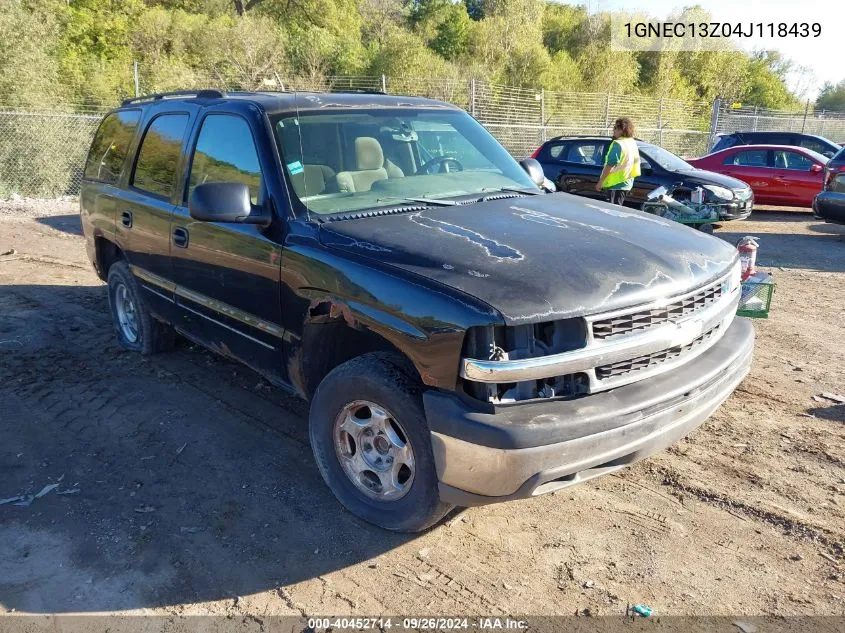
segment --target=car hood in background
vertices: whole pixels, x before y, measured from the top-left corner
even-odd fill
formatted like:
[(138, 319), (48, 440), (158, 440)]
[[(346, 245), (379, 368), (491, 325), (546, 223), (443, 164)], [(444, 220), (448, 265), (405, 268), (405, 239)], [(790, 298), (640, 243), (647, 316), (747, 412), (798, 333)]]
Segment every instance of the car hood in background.
[(644, 213), (561, 193), (499, 200), (367, 218), (328, 222), (320, 226), (320, 239), (325, 245), (372, 259), (439, 282), (480, 299), (500, 311), (508, 324), (546, 321), (607, 311), (640, 304), (700, 286), (724, 272), (737, 257), (736, 250), (721, 240), (673, 222)]
[(712, 184), (728, 188), (732, 190), (749, 188), (748, 184), (736, 178), (715, 172), (697, 168), (693, 170), (677, 172), (679, 176), (683, 177), (685, 183), (705, 185), (703, 184)]

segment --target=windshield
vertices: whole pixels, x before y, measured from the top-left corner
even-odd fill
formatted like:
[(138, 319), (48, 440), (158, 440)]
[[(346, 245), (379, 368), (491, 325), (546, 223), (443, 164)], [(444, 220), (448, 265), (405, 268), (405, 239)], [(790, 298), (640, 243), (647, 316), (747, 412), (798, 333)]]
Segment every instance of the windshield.
[(300, 116), (279, 116), (272, 120), (278, 142), (294, 194), (310, 212), (325, 215), (412, 203), (449, 204), (454, 199), (513, 189), (539, 191), (521, 167), (487, 131), (466, 113), (452, 110), (414, 110), (373, 108), (353, 111), (307, 113)]
[(670, 171), (684, 171), (696, 169), (693, 166), (674, 154), (658, 146), (648, 145), (640, 147), (649, 162), (654, 163), (658, 165), (665, 170)]

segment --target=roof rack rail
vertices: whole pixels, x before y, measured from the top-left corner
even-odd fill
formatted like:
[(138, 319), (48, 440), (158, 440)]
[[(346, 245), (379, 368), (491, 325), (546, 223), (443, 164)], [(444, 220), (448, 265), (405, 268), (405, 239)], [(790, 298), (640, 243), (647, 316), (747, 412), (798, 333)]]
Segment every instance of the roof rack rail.
[(204, 89), (200, 90), (186, 90), (156, 93), (126, 99), (122, 101), (122, 106), (149, 101), (157, 101), (169, 98), (188, 97), (193, 97), (203, 99), (223, 98), (227, 96), (225, 92), (217, 89)]
[(386, 95), (389, 94), (380, 89), (368, 89), (364, 88), (360, 89), (340, 88), (338, 89), (332, 89), (328, 92), (335, 94), (371, 94)]

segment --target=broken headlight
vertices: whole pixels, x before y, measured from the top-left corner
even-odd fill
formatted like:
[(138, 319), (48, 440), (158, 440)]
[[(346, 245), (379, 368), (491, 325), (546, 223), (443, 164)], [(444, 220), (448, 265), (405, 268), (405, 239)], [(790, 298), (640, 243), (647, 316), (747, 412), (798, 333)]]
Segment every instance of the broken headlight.
[[(468, 331), (464, 346), (464, 357), (496, 361), (525, 359), (545, 356), (584, 348), (587, 343), (587, 323), (582, 317), (526, 325), (473, 327)], [(468, 394), (479, 400), (500, 404), (542, 398), (573, 397), (587, 392), (590, 383), (586, 374), (579, 373), (571, 375), (557, 376), (539, 380), (529, 380), (512, 383), (482, 383), (464, 379), (464, 388)]]
[(706, 201), (710, 202), (729, 202), (734, 200), (734, 192), (727, 188), (715, 185), (704, 185), (703, 189), (711, 195), (706, 196), (711, 199)]

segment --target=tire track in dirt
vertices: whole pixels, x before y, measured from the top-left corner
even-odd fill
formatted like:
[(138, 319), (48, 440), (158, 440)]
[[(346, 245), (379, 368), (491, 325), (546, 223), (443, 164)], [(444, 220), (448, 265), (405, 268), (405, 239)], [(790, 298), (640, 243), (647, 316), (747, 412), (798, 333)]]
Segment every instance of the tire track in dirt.
[(800, 540), (808, 540), (816, 542), (826, 547), (832, 555), (845, 559), (845, 542), (841, 533), (836, 533), (808, 522), (788, 517), (748, 503), (734, 499), (720, 493), (688, 483), (682, 482), (680, 473), (666, 466), (659, 466), (655, 469), (662, 475), (662, 483), (680, 492), (689, 494), (701, 501), (731, 513), (738, 512), (753, 519), (782, 528), (785, 535)]

